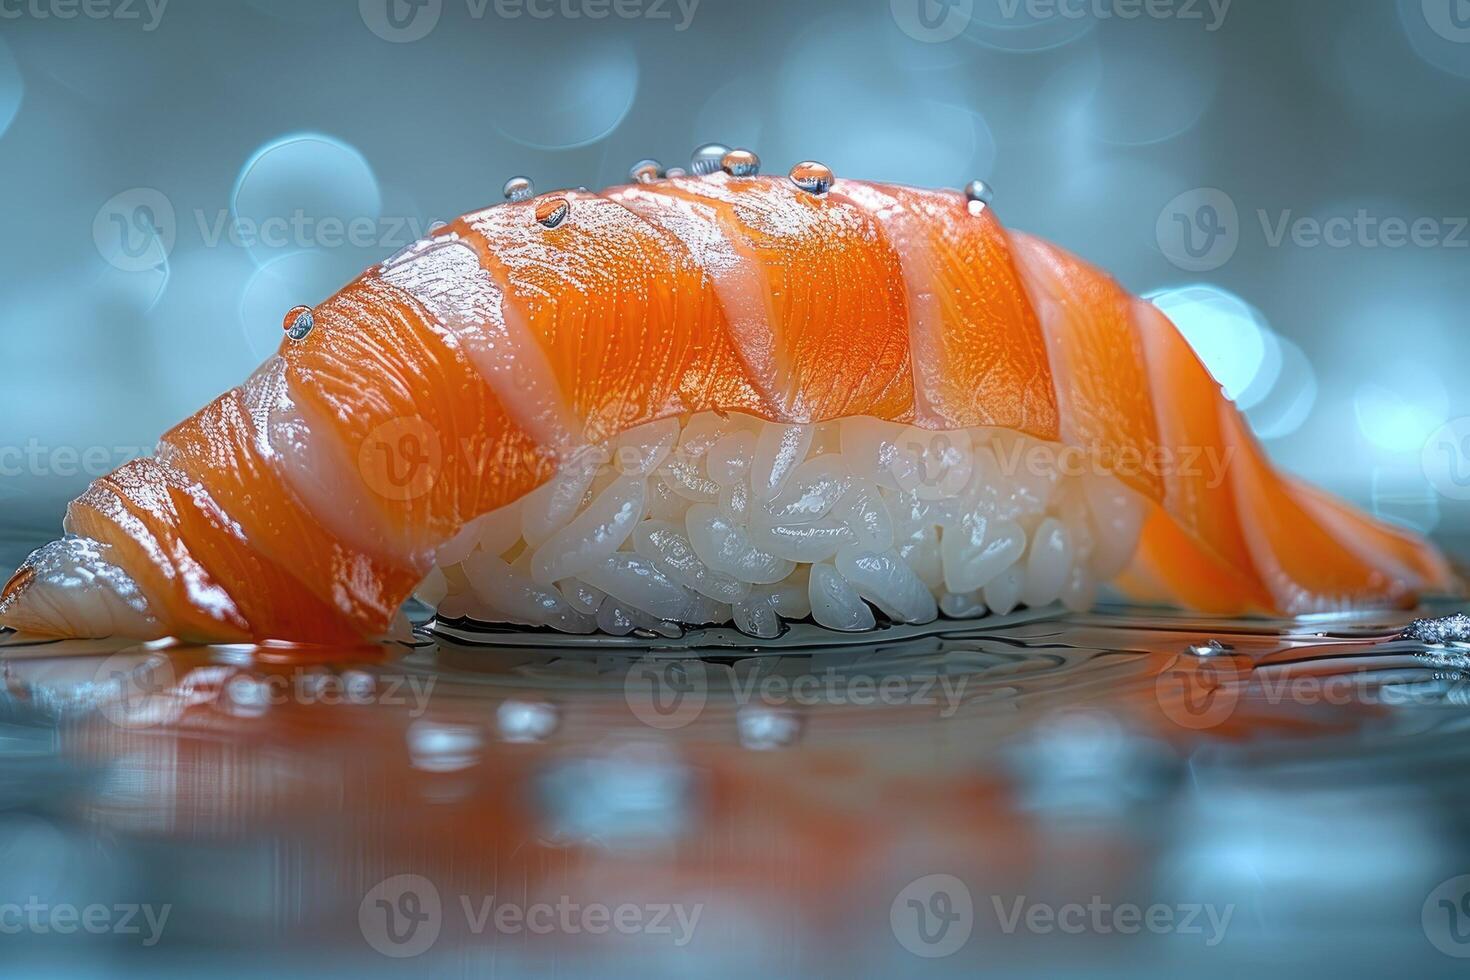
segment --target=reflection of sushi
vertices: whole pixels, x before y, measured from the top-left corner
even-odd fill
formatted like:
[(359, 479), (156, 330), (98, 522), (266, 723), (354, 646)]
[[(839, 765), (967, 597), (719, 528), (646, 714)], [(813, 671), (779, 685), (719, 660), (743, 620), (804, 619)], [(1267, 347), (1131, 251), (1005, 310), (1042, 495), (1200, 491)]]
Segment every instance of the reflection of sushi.
[(603, 193), (562, 192), (473, 212), (367, 273), (315, 309), (292, 311), (281, 349), (253, 377), (165, 435), (156, 457), (132, 462), (92, 485), (67, 511), (68, 538), (39, 550), (5, 588), (0, 623), (43, 632), (330, 640), (381, 634), (414, 588), (446, 616), (610, 632), (730, 620), (756, 636), (779, 632), (781, 618), (807, 616), (836, 629), (872, 626), (870, 603), (892, 620), (916, 621), (1056, 602), (1085, 608), (1099, 583), (1115, 579), (1133, 594), (1215, 612), (1313, 612), (1366, 604), (1410, 604), (1419, 590), (1448, 587), (1449, 570), (1433, 548), (1273, 471), (1237, 413), (1166, 318), (1091, 266), (1036, 238), (1006, 232), (981, 200), (950, 192), (831, 180), (814, 164), (781, 179), (751, 175), (751, 161), (732, 155), (714, 175), (644, 179)]

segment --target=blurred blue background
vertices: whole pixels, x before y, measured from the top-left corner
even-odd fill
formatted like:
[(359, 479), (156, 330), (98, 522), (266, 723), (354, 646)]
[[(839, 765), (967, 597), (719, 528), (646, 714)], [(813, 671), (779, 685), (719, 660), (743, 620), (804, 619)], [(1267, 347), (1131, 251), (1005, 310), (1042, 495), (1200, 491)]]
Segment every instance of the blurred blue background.
[(1403, 523), (1450, 534), (1470, 515), (1470, 399), (1457, 378), (1470, 346), (1464, 309), (1470, 278), (1470, 4), (1463, 0), (877, 0), (762, 3), (696, 0), (152, 0), (6, 0), (0, 4), (0, 183), (7, 233), (0, 242), (0, 331), (7, 370), (0, 388), (0, 523), (54, 529), (64, 501), (250, 371), (276, 345), (285, 309), (317, 301), (430, 226), (499, 199), (505, 178), (525, 173), (541, 188), (618, 183), (641, 156), (683, 166), (693, 146), (711, 140), (755, 148), (769, 173), (815, 157), (842, 175), (955, 187), (978, 175), (995, 185), (1001, 219), (1081, 252), (1169, 309), (1283, 464)]

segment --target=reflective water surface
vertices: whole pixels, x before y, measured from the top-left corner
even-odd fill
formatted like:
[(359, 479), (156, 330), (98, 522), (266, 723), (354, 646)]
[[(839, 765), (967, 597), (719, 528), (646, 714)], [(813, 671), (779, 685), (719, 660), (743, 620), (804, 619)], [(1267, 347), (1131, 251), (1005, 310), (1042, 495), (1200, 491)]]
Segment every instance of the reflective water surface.
[(1328, 967), (1340, 975), (1463, 975), (1470, 927), (1470, 650), (1398, 640), (1408, 614), (1288, 623), (1227, 623), (1112, 608), (1088, 617), (1015, 617), (1002, 627), (949, 623), (935, 631), (814, 645), (798, 630), (771, 650), (674, 640), (594, 644), (544, 637), (485, 646), (429, 636), (374, 649), (302, 651), (268, 647), (162, 648), (0, 637), (0, 971), (150, 974), (352, 974), (823, 976), (997, 975), (1208, 976)]

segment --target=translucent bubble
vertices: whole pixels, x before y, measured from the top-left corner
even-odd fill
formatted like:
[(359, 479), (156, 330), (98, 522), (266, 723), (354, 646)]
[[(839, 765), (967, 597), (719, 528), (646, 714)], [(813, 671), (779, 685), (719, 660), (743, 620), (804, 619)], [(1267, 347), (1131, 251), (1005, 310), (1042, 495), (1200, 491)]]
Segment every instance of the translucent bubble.
[(1354, 414), (1360, 431), (1375, 446), (1391, 452), (1418, 452), (1434, 430), (1440, 426), (1449, 413), (1449, 397), (1443, 383), (1427, 365), (1402, 358), (1385, 365), (1374, 380), (1363, 383), (1356, 388), (1353, 399)]
[(1178, 24), (1138, 21), (1126, 31), (1113, 32), (1101, 47), (1102, 78), (1090, 104), (1088, 117), (1098, 138), (1114, 143), (1140, 145), (1168, 140), (1194, 127), (1214, 98), (1220, 77), (1217, 49), (1205, 31), (1181, 31)]
[(1208, 285), (1192, 285), (1163, 290), (1147, 297), (1169, 317), (1223, 388), (1227, 396), (1244, 409), (1254, 403), (1240, 404), (1241, 395), (1248, 392), (1266, 364), (1266, 330), (1252, 307), (1230, 292)]
[(8, 47), (0, 39), (0, 137), (4, 134), (17, 114), (23, 98), (24, 84), (17, 65)]
[(1316, 402), (1319, 388), (1315, 371), (1301, 348), (1291, 341), (1278, 335), (1276, 339), (1280, 354), (1280, 370), (1275, 383), (1267, 394), (1245, 414), (1256, 435), (1263, 440), (1280, 439), (1295, 432), (1306, 422)]
[(504, 56), (494, 67), (497, 89), (504, 94), (489, 105), (489, 112), (498, 131), (516, 142), (538, 149), (564, 149), (591, 144), (609, 135), (624, 120), (634, 101), (639, 79), (638, 61), (630, 44), (619, 39), (608, 38), (591, 41), (559, 57), (547, 57), (539, 46), (519, 52), (503, 51)]
[(256, 270), (243, 288), (238, 307), (239, 325), (252, 353), (261, 360), (274, 353), (282, 341), (282, 315), (296, 305), (314, 306), (337, 291), (342, 286), (342, 278), (331, 255), (306, 251), (282, 255), (269, 261)]
[(1470, 12), (1462, 0), (1397, 0), (1398, 14), (1410, 43), (1417, 55), (1425, 61), (1444, 71), (1470, 79)]
[(305, 249), (340, 248), (346, 236), (346, 229), (381, 220), (382, 198), (378, 181), (365, 158), (356, 149), (332, 137), (318, 134), (302, 134), (283, 137), (263, 145), (243, 167), (232, 194), (232, 214), (248, 250), (258, 263), (286, 253)]

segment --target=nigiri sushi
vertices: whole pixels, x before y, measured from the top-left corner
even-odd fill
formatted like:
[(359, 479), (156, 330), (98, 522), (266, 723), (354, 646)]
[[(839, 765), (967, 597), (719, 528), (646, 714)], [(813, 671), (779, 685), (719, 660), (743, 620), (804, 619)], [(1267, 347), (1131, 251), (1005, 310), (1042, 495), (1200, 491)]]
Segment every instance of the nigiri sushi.
[(249, 379), (164, 435), (155, 452), (97, 480), (66, 509), (65, 537), (34, 552), (0, 594), (0, 624), (37, 633), (221, 641), (351, 642), (385, 634), (411, 594), (437, 608), (439, 617), (609, 634), (729, 622), (755, 637), (775, 636), (791, 618), (845, 631), (1062, 604), (1080, 611), (1108, 582), (1135, 598), (1213, 613), (1293, 615), (1370, 606), (1412, 606), (1421, 593), (1453, 588), (1451, 569), (1432, 545), (1274, 470), (1234, 407), (1164, 313), (1061, 247), (1002, 227), (979, 182), (962, 192), (843, 180), (809, 161), (782, 177), (760, 175), (754, 154), (733, 150), (713, 172), (682, 176), (643, 166), (628, 186), (527, 195), (464, 216), (374, 267), (318, 306), (289, 311), (280, 348)]

